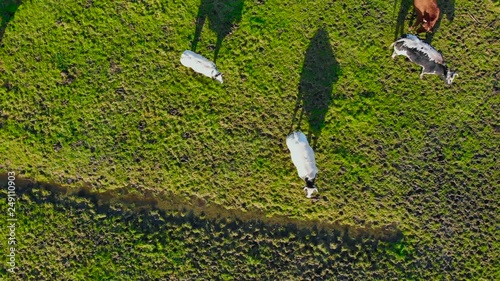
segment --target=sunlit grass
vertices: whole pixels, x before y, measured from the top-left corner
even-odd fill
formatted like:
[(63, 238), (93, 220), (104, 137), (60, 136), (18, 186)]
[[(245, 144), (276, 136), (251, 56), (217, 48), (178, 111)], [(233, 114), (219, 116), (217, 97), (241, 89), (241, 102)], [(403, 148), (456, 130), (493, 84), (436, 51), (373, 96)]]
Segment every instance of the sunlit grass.
[[(313, 6), (307, 1), (245, 1), (241, 16), (224, 39), (217, 58), (218, 69), (225, 75), (223, 86), (180, 65), (180, 53), (190, 48), (195, 32), (199, 1), (26, 1), (10, 14), (0, 49), (0, 171), (13, 171), (25, 177), (75, 188), (88, 184), (100, 192), (125, 189), (139, 193), (168, 191), (188, 201), (193, 197), (204, 198), (206, 202), (245, 212), (362, 226), (398, 224), (410, 245), (424, 244), (415, 255), (421, 255), (427, 245), (439, 245), (438, 253), (446, 248), (470, 258), (480, 258), (474, 254), (465, 254), (471, 239), (484, 239), (484, 245), (492, 246), (485, 228), (474, 229), (461, 222), (492, 224), (474, 216), (476, 206), (481, 206), (487, 214), (499, 195), (495, 192), (499, 144), (498, 131), (498, 5), (491, 2), (456, 1), (453, 21), (444, 16), (431, 44), (443, 53), (449, 66), (460, 73), (451, 87), (435, 76), (418, 79), (420, 68), (403, 58), (389, 59), (399, 6), (390, 1), (316, 1)], [(339, 68), (319, 131), (303, 117), (301, 124), (293, 123), (308, 47), (318, 30), (324, 30)], [(322, 199), (314, 205), (306, 199), (284, 143), (287, 133), (298, 126), (308, 134), (316, 136), (316, 160), (320, 172), (316, 181)], [(207, 19), (196, 51), (213, 60), (217, 31)], [(458, 241), (463, 244), (452, 246), (448, 241)], [(311, 81), (320, 75), (313, 71)], [(6, 11), (1, 11), (3, 25)]]

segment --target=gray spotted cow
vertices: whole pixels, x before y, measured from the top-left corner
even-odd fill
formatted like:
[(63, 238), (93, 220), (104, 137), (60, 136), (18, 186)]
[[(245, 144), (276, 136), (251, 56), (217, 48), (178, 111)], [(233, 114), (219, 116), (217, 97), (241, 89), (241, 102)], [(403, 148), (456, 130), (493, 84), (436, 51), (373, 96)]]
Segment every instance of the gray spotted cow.
[(391, 44), (391, 48), (394, 47), (394, 51), (392, 55), (393, 60), (396, 56), (401, 55), (406, 56), (409, 60), (421, 66), (422, 70), (420, 77), (422, 79), (424, 74), (435, 74), (442, 78), (447, 84), (452, 84), (453, 80), (458, 74), (452, 71), (447, 67), (441, 54), (430, 45), (421, 40), (415, 35), (408, 34), (398, 39), (398, 40)]

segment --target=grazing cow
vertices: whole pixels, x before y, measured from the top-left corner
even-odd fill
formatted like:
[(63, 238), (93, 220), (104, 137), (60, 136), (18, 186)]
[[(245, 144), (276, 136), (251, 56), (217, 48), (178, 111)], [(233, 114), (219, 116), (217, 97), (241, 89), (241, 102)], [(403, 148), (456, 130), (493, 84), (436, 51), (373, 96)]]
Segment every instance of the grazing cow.
[(314, 156), (314, 152), (310, 146), (305, 135), (301, 131), (296, 131), (287, 136), (286, 141), (287, 146), (290, 151), (292, 161), (296, 168), (298, 173), (299, 177), (305, 181), (306, 185), (304, 188), (306, 192), (306, 197), (311, 198), (312, 194), (318, 191), (314, 183), (315, 178), (318, 172), (316, 165)]
[(447, 84), (452, 84), (453, 80), (458, 74), (449, 70), (445, 63), (441, 54), (431, 46), (421, 40), (416, 35), (407, 34), (391, 44), (391, 49), (394, 45), (394, 51), (392, 55), (393, 60), (398, 55), (403, 55), (410, 59), (413, 62), (423, 67), (420, 76), (421, 80), (424, 74), (436, 74), (442, 78)]
[(200, 55), (189, 50), (185, 50), (181, 56), (181, 64), (192, 69), (196, 72), (199, 73), (223, 83), (222, 75), (217, 69), (215, 63)]
[(411, 30), (415, 29), (419, 27), (416, 31), (416, 33), (428, 32), (432, 32), (432, 30), (439, 18), (440, 10), (437, 4), (437, 0), (414, 0), (414, 9), (417, 15), (416, 23), (410, 28)]

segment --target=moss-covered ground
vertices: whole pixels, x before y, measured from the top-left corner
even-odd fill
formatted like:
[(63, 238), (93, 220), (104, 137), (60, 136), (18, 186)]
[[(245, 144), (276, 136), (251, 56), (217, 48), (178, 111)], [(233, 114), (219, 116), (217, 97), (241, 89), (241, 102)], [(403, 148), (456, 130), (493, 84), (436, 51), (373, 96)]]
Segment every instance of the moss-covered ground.
[[(130, 276), (152, 280), (166, 276), (195, 279), (212, 274), (213, 278), (298, 279), (334, 277), (352, 279), (398, 279), (493, 280), (499, 277), (498, 213), (499, 191), (499, 147), (500, 9), (497, 1), (439, 0), (442, 16), (435, 33), (425, 39), (442, 52), (449, 67), (460, 74), (450, 87), (434, 75), (419, 79), (420, 68), (402, 57), (392, 60), (389, 45), (408, 29), (412, 16), (411, 1), (260, 1), (186, 0), (180, 1), (4, 0), (0, 4), (0, 172), (14, 171), (20, 176), (77, 190), (82, 186), (109, 199), (127, 194), (155, 198), (157, 215), (100, 209), (76, 193), (64, 199), (32, 190), (20, 197), (18, 239), (23, 239), (20, 269), (25, 275), (8, 276), (20, 280), (39, 274), (46, 280), (82, 279), (86, 274), (103, 279), (131, 280)], [(283, 140), (292, 129), (303, 129), (315, 148), (320, 196), (316, 203), (306, 199)], [(216, 62), (226, 81), (221, 85), (180, 65), (179, 58), (184, 49), (193, 49)], [(368, 229), (397, 228), (398, 239), (387, 239)], [(345, 236), (346, 229), (357, 230), (357, 238)], [(191, 216), (177, 213), (181, 209), (195, 210)], [(326, 225), (325, 230), (314, 233), (314, 225)], [(142, 259), (150, 262), (141, 269)], [(82, 206), (68, 202), (85, 201)]]

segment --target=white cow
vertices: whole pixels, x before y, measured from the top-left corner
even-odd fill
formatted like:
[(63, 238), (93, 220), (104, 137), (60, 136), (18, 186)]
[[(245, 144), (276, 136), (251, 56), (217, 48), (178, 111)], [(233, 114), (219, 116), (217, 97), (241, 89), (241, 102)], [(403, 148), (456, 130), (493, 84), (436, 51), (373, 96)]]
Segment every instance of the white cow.
[(306, 197), (311, 198), (312, 194), (318, 191), (314, 183), (315, 178), (318, 172), (315, 161), (314, 152), (309, 144), (305, 135), (301, 131), (297, 131), (287, 136), (286, 141), (287, 146), (290, 151), (292, 161), (296, 168), (298, 173), (299, 177), (305, 181), (306, 185), (304, 189), (306, 192)]
[(189, 50), (185, 50), (181, 56), (181, 64), (192, 69), (196, 72), (199, 73), (223, 83), (222, 75), (217, 69), (215, 63), (200, 55)]

